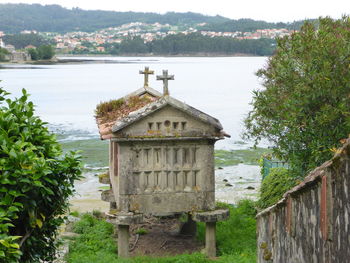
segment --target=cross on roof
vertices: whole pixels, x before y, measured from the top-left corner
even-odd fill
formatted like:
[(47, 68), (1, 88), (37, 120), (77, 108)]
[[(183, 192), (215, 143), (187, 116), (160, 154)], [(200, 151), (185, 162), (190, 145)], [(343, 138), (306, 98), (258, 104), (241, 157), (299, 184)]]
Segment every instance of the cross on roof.
[(163, 95), (169, 95), (168, 84), (168, 80), (174, 80), (174, 75), (168, 75), (168, 70), (163, 70), (163, 75), (157, 75), (157, 80), (162, 80), (163, 82)]
[(149, 67), (145, 67), (144, 71), (140, 70), (139, 73), (140, 74), (144, 74), (144, 85), (145, 89), (147, 87), (149, 87), (148, 78), (149, 80), (148, 75), (150, 75), (154, 74), (154, 71), (153, 70), (149, 70)]

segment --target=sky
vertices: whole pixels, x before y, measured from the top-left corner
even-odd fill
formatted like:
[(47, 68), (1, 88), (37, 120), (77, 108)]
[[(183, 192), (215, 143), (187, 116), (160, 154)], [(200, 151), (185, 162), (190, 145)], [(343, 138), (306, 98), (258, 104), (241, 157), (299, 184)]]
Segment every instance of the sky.
[(169, 11), (182, 12), (190, 11), (207, 15), (219, 15), (233, 19), (245, 18), (249, 18), (257, 20), (263, 20), (271, 22), (289, 22), (309, 18), (317, 18), (321, 16), (329, 16), (333, 18), (339, 18), (345, 14), (350, 14), (350, 0), (256, 0), (202, 0), (198, 1), (190, 0), (104, 0), (12, 0), (0, 0), (0, 3), (39, 3), (44, 5), (57, 4), (67, 8), (78, 7), (82, 9), (93, 10), (131, 11), (165, 13)]

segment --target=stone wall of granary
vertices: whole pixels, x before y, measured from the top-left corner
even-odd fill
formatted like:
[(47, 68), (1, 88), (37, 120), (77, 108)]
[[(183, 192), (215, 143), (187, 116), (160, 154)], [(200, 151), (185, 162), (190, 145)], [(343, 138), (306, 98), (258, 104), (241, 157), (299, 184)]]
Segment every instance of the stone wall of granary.
[(266, 209), (257, 215), (258, 247), (258, 263), (272, 262), (285, 263), (341, 263), (350, 262), (350, 227), (349, 223), (350, 211), (350, 138), (344, 145), (329, 162), (328, 161), (310, 173), (301, 184), (287, 192), (281, 200), (273, 206)]

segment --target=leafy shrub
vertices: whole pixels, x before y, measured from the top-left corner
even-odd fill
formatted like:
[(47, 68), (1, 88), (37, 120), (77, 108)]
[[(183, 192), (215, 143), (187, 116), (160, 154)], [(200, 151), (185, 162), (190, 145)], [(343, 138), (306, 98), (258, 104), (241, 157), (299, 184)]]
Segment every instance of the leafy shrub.
[(297, 181), (295, 177), (291, 174), (289, 170), (285, 168), (271, 168), (269, 174), (262, 182), (260, 190), (260, 198), (257, 203), (258, 207), (262, 209), (266, 208), (274, 204), (281, 199), (284, 193), (289, 190), (296, 185)]
[(61, 149), (54, 136), (48, 130), (45, 125), (34, 113), (34, 106), (32, 102), (28, 102), (28, 96), (25, 90), (22, 91), (22, 97), (15, 99), (5, 98), (9, 93), (0, 87), (0, 201), (0, 263), (6, 258), (6, 262), (27, 262), (52, 261), (55, 256), (56, 245), (55, 241), (58, 228), (63, 221), (64, 215), (68, 209), (68, 199), (74, 192), (73, 185), (75, 180), (80, 178), (80, 160), (74, 153), (69, 153), (63, 156)]

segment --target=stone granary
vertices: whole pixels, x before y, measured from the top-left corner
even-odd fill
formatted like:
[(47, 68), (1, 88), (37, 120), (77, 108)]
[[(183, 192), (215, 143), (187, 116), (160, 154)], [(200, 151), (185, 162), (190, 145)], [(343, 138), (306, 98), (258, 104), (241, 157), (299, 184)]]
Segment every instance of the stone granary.
[(145, 76), (144, 87), (120, 99), (98, 104), (96, 111), (96, 116), (101, 138), (110, 140), (110, 155), (109, 180), (103, 180), (111, 183), (111, 191), (103, 192), (103, 199), (115, 203), (112, 215), (115, 219), (118, 226), (118, 252), (121, 257), (129, 257), (129, 225), (142, 222), (143, 215), (156, 215), (190, 213), (190, 220), (206, 222), (206, 254), (211, 257), (216, 255), (215, 240), (215, 225), (217, 221), (224, 220), (228, 217), (228, 210), (215, 210), (214, 150), (215, 142), (227, 136), (218, 120), (170, 96), (168, 88), (168, 80), (173, 80), (174, 76), (168, 74), (166, 70), (157, 79), (163, 81), (163, 94), (149, 87), (148, 82), (148, 75), (155, 73), (147, 67), (139, 73)]

